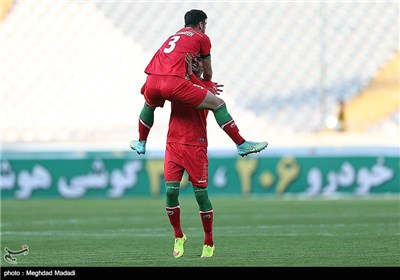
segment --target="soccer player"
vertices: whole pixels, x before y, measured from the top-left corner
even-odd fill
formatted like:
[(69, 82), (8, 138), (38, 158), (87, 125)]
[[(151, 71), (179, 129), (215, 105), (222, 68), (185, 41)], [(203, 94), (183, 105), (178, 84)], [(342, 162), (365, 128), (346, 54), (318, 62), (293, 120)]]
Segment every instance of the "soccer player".
[(141, 88), (145, 98), (145, 104), (140, 113), (139, 118), (139, 140), (134, 140), (130, 142), (130, 147), (139, 154), (145, 154), (146, 150), (146, 143), (149, 132), (154, 122), (154, 111), (156, 107), (163, 107), (166, 100), (188, 106), (188, 107), (198, 109), (207, 109), (212, 111), (218, 124), (236, 144), (239, 156), (243, 156), (261, 151), (267, 147), (268, 142), (255, 142), (247, 141), (240, 135), (239, 130), (228, 111), (224, 100), (216, 96), (206, 88), (194, 84), (190, 81), (185, 79), (187, 70), (187, 63), (185, 57), (187, 53), (191, 54), (195, 56), (199, 55), (203, 60), (204, 71), (203, 76), (204, 81), (211, 81), (212, 77), (211, 54), (211, 42), (209, 38), (205, 33), (207, 21), (207, 16), (202, 10), (189, 10), (184, 17), (185, 27), (181, 29), (167, 39), (157, 51), (145, 69), (147, 76), (145, 86)]
[[(173, 227), (175, 240), (174, 244), (173, 257), (178, 258), (184, 254), (184, 245), (187, 239), (181, 228), (180, 217), (179, 193), (180, 185), (184, 171), (188, 173), (190, 182), (192, 183), (196, 201), (199, 207), (199, 211), (204, 233), (204, 243), (201, 256), (203, 258), (213, 256), (215, 247), (213, 239), (213, 207), (208, 196), (208, 166), (206, 121), (208, 110), (197, 110), (178, 103), (171, 103), (171, 109), (164, 164), (164, 177), (166, 189), (166, 210), (170, 223)], [(188, 54), (188, 76), (193, 83), (205, 87), (209, 87), (212, 92), (219, 94), (221, 85), (217, 85), (211, 82), (205, 83), (201, 80), (201, 76), (203, 68), (201, 59), (192, 63), (192, 58)]]

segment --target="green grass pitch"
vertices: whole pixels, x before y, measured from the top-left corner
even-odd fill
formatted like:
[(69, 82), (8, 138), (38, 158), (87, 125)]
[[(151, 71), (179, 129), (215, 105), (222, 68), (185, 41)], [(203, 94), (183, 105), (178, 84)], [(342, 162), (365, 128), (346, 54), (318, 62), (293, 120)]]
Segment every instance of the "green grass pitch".
[[(1, 200), (1, 266), (6, 267), (31, 266), (50, 267), (191, 267), (197, 266), (287, 267), (400, 267), (400, 199), (398, 195), (385, 197), (325, 199), (320, 198), (222, 197), (211, 197), (214, 209), (214, 239), (216, 247), (214, 257), (207, 259), (200, 258), (203, 241), (203, 232), (195, 198), (185, 197), (180, 198), (182, 227), (188, 238), (183, 257), (176, 259), (172, 256), (174, 236), (165, 211), (163, 198), (86, 199), (76, 200), (51, 199), (13, 200)], [(24, 244), (29, 246), (29, 254), (15, 256), (18, 264), (11, 264), (4, 259), (5, 248), (16, 251), (20, 250)]]

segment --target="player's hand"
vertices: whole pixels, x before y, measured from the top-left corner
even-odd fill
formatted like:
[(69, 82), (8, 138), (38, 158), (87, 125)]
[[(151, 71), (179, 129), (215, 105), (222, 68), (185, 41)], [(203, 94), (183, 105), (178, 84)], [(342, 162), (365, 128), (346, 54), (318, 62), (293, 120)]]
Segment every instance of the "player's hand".
[(221, 84), (219, 84), (215, 82), (214, 84), (215, 84), (216, 93), (214, 94), (219, 95), (223, 92), (223, 89), (221, 89), (225, 86)]
[(208, 89), (211, 93), (215, 95), (219, 95), (219, 94), (216, 87), (209, 87)]

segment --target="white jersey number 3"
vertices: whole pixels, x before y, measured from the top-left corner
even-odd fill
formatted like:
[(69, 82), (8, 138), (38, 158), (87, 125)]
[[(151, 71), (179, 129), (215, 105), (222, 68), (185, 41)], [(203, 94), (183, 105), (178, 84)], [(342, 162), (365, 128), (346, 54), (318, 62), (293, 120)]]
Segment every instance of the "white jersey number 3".
[(164, 53), (171, 53), (174, 49), (176, 47), (176, 43), (180, 38), (180, 36), (174, 36), (170, 38), (172, 39), (168, 42), (168, 47), (163, 49)]

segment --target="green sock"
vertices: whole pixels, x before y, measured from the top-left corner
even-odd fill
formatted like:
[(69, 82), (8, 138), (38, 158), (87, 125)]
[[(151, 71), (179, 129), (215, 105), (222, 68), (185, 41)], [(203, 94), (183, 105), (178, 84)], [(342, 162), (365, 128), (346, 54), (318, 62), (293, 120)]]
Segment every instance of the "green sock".
[(223, 126), (222, 125), (227, 123), (233, 119), (227, 110), (226, 104), (225, 103), (214, 111), (213, 110), (214, 116), (219, 126)]
[(145, 104), (142, 109), (140, 113), (139, 118), (143, 121), (149, 126), (151, 127), (153, 125), (154, 121), (154, 108), (151, 107), (146, 104)]

